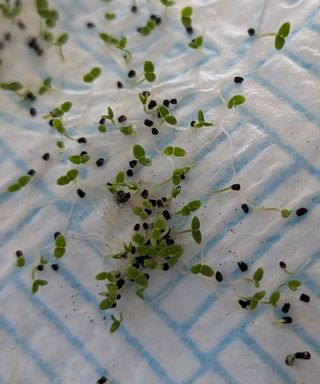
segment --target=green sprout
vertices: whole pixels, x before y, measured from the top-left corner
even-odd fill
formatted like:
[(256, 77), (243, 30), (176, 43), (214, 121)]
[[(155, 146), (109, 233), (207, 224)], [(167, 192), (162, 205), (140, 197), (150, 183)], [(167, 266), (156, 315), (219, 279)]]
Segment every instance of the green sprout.
[(116, 15), (115, 13), (107, 12), (105, 14), (105, 19), (109, 21), (111, 21), (115, 19), (116, 19)]
[(12, 184), (7, 188), (7, 192), (16, 192), (25, 187), (28, 185), (32, 177), (33, 173), (30, 173), (30, 170), (29, 173), (29, 174), (19, 177), (16, 182)]
[(141, 145), (137, 144), (135, 144), (133, 148), (133, 153), (134, 157), (139, 163), (140, 164), (144, 166), (151, 166), (152, 162), (151, 158), (148, 156), (146, 156), (146, 153), (144, 149)]
[(193, 49), (200, 49), (202, 47), (203, 43), (203, 36), (197, 36), (197, 37), (192, 39), (191, 42), (189, 42), (188, 46)]
[(68, 101), (66, 101), (59, 106), (55, 108), (46, 115), (43, 116), (44, 119), (52, 118), (61, 117), (66, 113), (70, 111), (72, 107), (72, 102)]
[(39, 279), (36, 278), (36, 274), (37, 270), (40, 271), (41, 271), (45, 268), (44, 267), (48, 262), (45, 258), (41, 256), (40, 259), (39, 264), (38, 262), (37, 266), (33, 266), (31, 276), (32, 274), (32, 292), (33, 294), (37, 293), (40, 287), (42, 286), (46, 286), (48, 283), (48, 281), (47, 280)]
[(192, 124), (193, 127), (198, 128), (212, 126), (216, 125), (215, 124), (215, 123), (207, 121), (205, 121), (204, 116), (204, 114), (202, 110), (198, 110), (198, 121), (197, 121)]
[(156, 79), (156, 75), (154, 72), (155, 70), (154, 65), (151, 60), (148, 60), (144, 62), (144, 75), (145, 79), (149, 82), (154, 82)]
[(87, 83), (91, 83), (98, 78), (101, 74), (101, 69), (98, 67), (93, 67), (90, 72), (86, 73), (83, 77), (83, 81)]
[(46, 25), (46, 27), (51, 28), (55, 27), (56, 23), (59, 18), (59, 14), (57, 10), (49, 8), (49, 2), (46, 0), (37, 0), (35, 1), (36, 9), (38, 14), (44, 21)]
[(90, 156), (86, 153), (82, 153), (79, 155), (73, 155), (69, 157), (69, 161), (75, 164), (83, 164), (87, 163), (90, 159)]
[(19, 268), (21, 268), (25, 266), (25, 258), (22, 251), (21, 250), (17, 250), (19, 251), (16, 251), (17, 260), (16, 262), (16, 266)]
[(254, 206), (254, 209), (258, 211), (275, 211), (280, 213), (283, 218), (289, 218), (291, 216), (292, 212), (292, 210), (285, 208), (281, 209), (273, 207), (265, 207), (261, 206), (261, 207)]
[(110, 327), (110, 333), (112, 333), (116, 332), (119, 328), (123, 320), (123, 315), (124, 314), (120, 313), (120, 317), (119, 320), (113, 315), (111, 315), (111, 318), (113, 322), (112, 323)]
[(244, 96), (240, 95), (236, 95), (232, 97), (231, 97), (229, 101), (227, 103), (227, 107), (230, 109), (234, 108), (244, 103), (245, 103), (246, 100)]
[(65, 254), (66, 250), (66, 240), (64, 236), (61, 233), (57, 233), (55, 236), (55, 243), (54, 254), (55, 258), (59, 259)]
[(194, 216), (191, 223), (191, 229), (184, 230), (182, 231), (176, 232), (176, 235), (185, 234), (185, 233), (189, 233), (191, 232), (193, 239), (197, 244), (200, 244), (202, 241), (202, 235), (200, 229), (200, 221), (198, 217), (196, 216)]
[(78, 175), (79, 171), (76, 169), (70, 169), (65, 175), (61, 176), (57, 179), (56, 184), (61, 186), (69, 184), (71, 181), (75, 181)]
[(199, 200), (192, 200), (194, 201), (190, 201), (188, 204), (184, 205), (182, 209), (175, 213), (183, 216), (187, 216), (189, 215), (193, 212), (197, 210), (201, 207), (201, 201)]
[(9, 19), (15, 21), (15, 18), (20, 14), (22, 10), (22, 6), (21, 1), (15, 1), (15, 3), (14, 4), (8, 1), (5, 2), (0, 4), (0, 11), (2, 12), (2, 16), (7, 19)]
[(181, 21), (186, 31), (190, 33), (192, 30), (192, 20), (191, 18), (193, 11), (192, 7), (188, 6), (181, 10)]
[(111, 107), (109, 105), (107, 109), (108, 113), (107, 115), (101, 115), (100, 123), (99, 128), (98, 128), (101, 133), (105, 133), (107, 130), (107, 128), (105, 124), (104, 125), (105, 120), (109, 120), (112, 124), (113, 125), (115, 125), (114, 117), (114, 113)]
[(168, 146), (163, 149), (163, 153), (167, 156), (184, 157), (186, 154), (187, 153), (186, 150), (180, 147), (176, 147)]
[(8, 82), (0, 83), (0, 88), (6, 91), (12, 92), (16, 94), (18, 96), (25, 100), (35, 101), (36, 97), (30, 90), (25, 87), (22, 83), (14, 81), (15, 82)]
[(162, 4), (166, 7), (170, 7), (175, 5), (176, 3), (175, 1), (171, 0), (160, 0)]
[(167, 107), (163, 105), (161, 105), (158, 107), (158, 111), (163, 120), (162, 119), (161, 124), (162, 124), (164, 120), (167, 123), (171, 125), (176, 125), (177, 123), (177, 122), (176, 118), (172, 115)]
[(52, 81), (51, 77), (46, 77), (48, 78), (44, 79), (42, 84), (38, 91), (39, 96), (40, 95), (43, 95), (52, 89)]
[(206, 277), (210, 277), (214, 276), (214, 270), (210, 266), (206, 264), (202, 264), (198, 263), (199, 264), (194, 265), (190, 268), (190, 272), (193, 274), (200, 274)]
[(155, 20), (151, 19), (149, 19), (146, 24), (142, 26), (137, 28), (137, 32), (143, 36), (147, 36), (151, 34), (154, 29), (156, 28), (157, 24)]
[(252, 278), (245, 278), (244, 280), (247, 282), (251, 282), (253, 283), (255, 287), (259, 288), (260, 286), (260, 282), (263, 278), (264, 274), (264, 269), (260, 267), (254, 272)]
[(279, 28), (277, 32), (276, 32), (257, 34), (257, 37), (261, 37), (274, 36), (275, 38), (274, 44), (276, 49), (277, 50), (281, 50), (284, 46), (287, 38), (290, 32), (290, 22), (284, 22)]
[(122, 37), (119, 39), (105, 33), (100, 33), (99, 36), (100, 38), (105, 44), (113, 46), (125, 54), (123, 55), (125, 61), (128, 62), (130, 61), (132, 57), (131, 52), (127, 49), (126, 48), (127, 43), (127, 39), (126, 37)]

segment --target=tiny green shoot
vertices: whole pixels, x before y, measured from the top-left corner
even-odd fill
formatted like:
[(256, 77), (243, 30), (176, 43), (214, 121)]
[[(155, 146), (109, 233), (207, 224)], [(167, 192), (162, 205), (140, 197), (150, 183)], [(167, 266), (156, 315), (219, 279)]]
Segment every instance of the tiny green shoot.
[(229, 101), (227, 103), (227, 107), (230, 109), (234, 108), (244, 103), (245, 103), (246, 100), (244, 96), (240, 95), (236, 95), (232, 97), (231, 97)]
[(196, 50), (201, 48), (203, 44), (203, 36), (196, 36), (198, 37), (194, 38), (189, 42), (188, 47), (189, 47)]

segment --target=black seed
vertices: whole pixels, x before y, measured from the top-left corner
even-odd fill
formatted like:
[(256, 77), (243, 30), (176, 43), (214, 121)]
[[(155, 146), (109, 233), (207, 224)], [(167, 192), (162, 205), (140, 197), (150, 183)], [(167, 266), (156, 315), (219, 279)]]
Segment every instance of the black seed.
[(122, 89), (123, 87), (123, 85), (121, 81), (118, 81), (117, 84), (118, 89)]
[(171, 268), (170, 267), (168, 263), (164, 263), (162, 268), (164, 272), (165, 271), (167, 271)]
[(241, 261), (239, 263), (238, 261), (238, 266), (241, 272), (244, 272), (248, 270), (248, 266), (245, 262)]
[(155, 108), (157, 104), (155, 100), (150, 100), (150, 101), (148, 105), (148, 109), (150, 110), (154, 108), (154, 106)]
[(248, 32), (248, 35), (252, 37), (253, 36), (255, 35), (255, 30), (253, 28), (249, 28), (247, 32)]
[(92, 22), (87, 22), (86, 25), (87, 28), (90, 29), (95, 28), (95, 24)]
[(144, 189), (141, 193), (141, 197), (145, 199), (147, 199), (149, 192), (148, 194), (148, 190)]
[(116, 308), (117, 306), (117, 304), (115, 303), (109, 308)]
[(167, 99), (165, 99), (164, 101), (163, 99), (163, 104), (164, 106), (169, 107), (170, 103), (171, 102)]
[(42, 48), (38, 47), (36, 47), (35, 50), (38, 56), (42, 56), (44, 52)]
[(53, 127), (53, 120), (55, 119), (51, 119), (50, 121), (49, 119), (49, 125)]
[(195, 125), (196, 121), (193, 120), (193, 122), (192, 120), (190, 124), (193, 128)]
[(241, 207), (245, 214), (246, 212), (246, 215), (249, 211), (249, 206), (246, 204), (242, 204)]
[(101, 167), (104, 163), (105, 160), (103, 158), (99, 158), (96, 162), (96, 165), (99, 167)]
[(134, 175), (134, 171), (132, 169), (128, 169), (126, 172), (126, 173), (128, 177), (132, 177)]
[(190, 26), (185, 28), (187, 33), (189, 34), (193, 34), (193, 32), (194, 32), (192, 27)]
[(40, 263), (37, 267), (38, 272), (39, 271), (43, 271), (44, 270), (44, 266), (41, 264)]
[(125, 197), (128, 201), (131, 197), (131, 196), (130, 192), (127, 192), (125, 195)]
[(143, 225), (143, 227), (146, 231), (149, 227), (148, 223), (144, 222)]
[(145, 97), (149, 97), (150, 96), (150, 92), (146, 90), (142, 92), (143, 96)]
[(178, 104), (177, 103), (177, 99), (175, 98), (174, 98), (170, 100), (170, 103), (174, 105)]
[(157, 205), (156, 200), (152, 199), (149, 199), (149, 201), (153, 206), (154, 207)]
[(185, 175), (183, 173), (181, 176), (180, 174), (180, 179), (183, 180), (185, 180)]
[(158, 199), (157, 202), (157, 206), (160, 207), (158, 208), (163, 207), (163, 203), (161, 199)]
[(232, 184), (230, 188), (235, 191), (239, 191), (241, 187), (240, 184)]
[(280, 261), (279, 264), (280, 268), (282, 269), (286, 269), (287, 267), (286, 263), (284, 261)]
[(87, 195), (86, 194), (83, 190), (79, 189), (77, 189), (77, 193), (80, 198), (83, 198)]
[(298, 359), (303, 359), (308, 360), (312, 357), (311, 356), (310, 352), (306, 351), (304, 352), (296, 352), (294, 355), (294, 357)]
[(147, 273), (144, 273), (143, 275), (148, 281), (150, 277), (151, 276)]
[(244, 78), (240, 76), (236, 76), (235, 78), (234, 76), (234, 82), (238, 84), (241, 84), (244, 80)]
[(137, 13), (138, 9), (139, 8), (135, 5), (134, 4), (131, 8), (131, 12), (133, 13)]
[(55, 239), (60, 235), (62, 234), (59, 232), (55, 232), (54, 237)]
[(4, 40), (8, 42), (10, 41), (12, 36), (11, 37), (11, 33), (8, 32), (4, 34)]
[(218, 270), (215, 274), (215, 277), (218, 282), (222, 282), (223, 280), (223, 276), (221, 272), (219, 271)]
[(140, 224), (138, 223), (136, 223), (133, 228), (135, 232), (136, 231), (139, 231), (140, 227)]
[(55, 271), (59, 270), (59, 265), (57, 264), (52, 264), (51, 266), (54, 271)]
[(239, 301), (238, 299), (238, 302), (243, 309), (247, 308), (246, 307), (250, 305), (250, 300), (246, 300), (246, 301), (240, 299)]
[(120, 300), (121, 298), (121, 294), (118, 294), (117, 296), (117, 300)]
[(118, 122), (121, 123), (126, 121), (127, 119), (128, 118), (124, 115), (122, 115), (118, 117)]
[(128, 73), (128, 77), (131, 78), (132, 78), (136, 76), (136, 72), (134, 70), (130, 70)]
[(153, 14), (151, 14), (150, 17), (151, 20), (156, 21), (157, 17), (157, 15)]
[[(145, 245), (150, 245), (151, 243), (150, 239), (146, 241), (148, 242), (145, 243)], [(148, 258), (149, 258), (149, 257), (148, 256)]]
[(302, 216), (308, 212), (308, 209), (307, 209), (303, 207), (300, 208), (296, 210), (296, 215), (298, 216)]
[(286, 316), (281, 318), (282, 319), (284, 324), (291, 324), (293, 320), (292, 319), (290, 316)]
[(43, 160), (48, 161), (50, 158), (50, 153), (45, 153), (42, 157)]
[(36, 171), (34, 169), (30, 169), (28, 172), (28, 175), (32, 176), (31, 177), (35, 175)]
[(26, 29), (26, 25), (20, 20), (19, 19), (17, 23), (18, 27), (22, 30), (25, 30)]
[(288, 312), (290, 309), (290, 303), (286, 302), (288, 303), (286, 303), (282, 306), (281, 311), (285, 313), (289, 313)]
[(26, 94), (26, 98), (33, 102), (36, 101), (36, 97), (33, 92), (29, 92)]
[(83, 156), (88, 154), (88, 152), (86, 151), (82, 151), (80, 154), (80, 156)]
[(23, 252), (21, 250), (17, 250), (16, 252), (16, 256), (18, 257), (22, 257), (23, 256)]
[(157, 113), (158, 118), (161, 118), (161, 115), (159, 111)]
[(144, 125), (148, 126), (149, 127), (150, 127), (154, 124), (153, 121), (149, 120), (150, 119), (145, 119), (144, 121)]
[(105, 118), (101, 118), (99, 121), (99, 124), (104, 125), (106, 120)]
[(137, 253), (136, 252), (136, 248), (133, 246), (132, 245), (131, 252), (133, 254)]
[(152, 134), (154, 135), (158, 135), (159, 132), (157, 128), (153, 127), (151, 130)]
[(162, 202), (165, 202), (163, 203), (167, 202), (167, 198), (165, 197), (161, 197)]
[(125, 280), (121, 278), (122, 279), (117, 280), (116, 284), (119, 290), (120, 289), (125, 285)]
[(155, 21), (156, 23), (156, 25), (160, 25), (162, 21), (161, 17), (157, 17)]
[(166, 243), (168, 246), (171, 245), (175, 244), (175, 241), (174, 240), (169, 238), (165, 238)]
[(301, 301), (308, 303), (310, 300), (310, 296), (304, 293), (303, 292), (300, 296), (299, 300), (300, 298), (300, 302)]
[(162, 214), (166, 220), (170, 220), (171, 218), (171, 216), (168, 210), (166, 210), (162, 212)]
[(149, 215), (153, 214), (152, 213), (152, 210), (146, 208), (146, 209), (143, 210)]
[(131, 160), (129, 163), (130, 167), (133, 168), (137, 165), (137, 160)]
[(77, 142), (80, 143), (87, 143), (87, 139), (84, 137), (82, 137), (78, 139)]

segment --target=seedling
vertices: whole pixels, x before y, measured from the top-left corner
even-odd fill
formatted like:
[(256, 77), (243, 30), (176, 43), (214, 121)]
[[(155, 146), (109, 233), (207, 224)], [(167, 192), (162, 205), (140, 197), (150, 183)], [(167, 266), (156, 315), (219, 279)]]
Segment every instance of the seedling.
[(194, 216), (192, 220), (191, 227), (191, 229), (180, 231), (175, 233), (176, 235), (188, 233), (192, 232), (191, 233), (193, 238), (196, 243), (199, 244), (202, 242), (202, 235), (200, 229), (200, 221), (198, 217), (196, 216)]
[[(290, 22), (284, 22), (280, 27), (277, 32), (265, 33), (260, 33), (256, 34), (258, 38), (271, 36), (275, 37), (274, 45), (277, 50), (281, 50), (284, 46), (287, 38), (290, 32)], [(251, 35), (252, 36), (254, 35), (254, 31)], [(250, 35), (249, 31), (248, 32)]]
[(124, 54), (123, 57), (126, 63), (130, 61), (132, 57), (131, 52), (127, 49), (126, 48), (127, 43), (127, 39), (126, 37), (122, 37), (119, 39), (105, 33), (100, 33), (99, 36), (102, 41), (108, 45), (112, 45), (113, 46), (119, 50)]
[(99, 128), (98, 128), (101, 133), (105, 133), (107, 130), (107, 128), (105, 124), (105, 120), (109, 120), (112, 124), (113, 125), (115, 125), (114, 117), (114, 113), (111, 107), (109, 105), (107, 109), (108, 110), (108, 114), (106, 115), (102, 115), (99, 122), (100, 122)]
[(22, 251), (21, 250), (17, 250), (16, 253), (17, 258), (16, 265), (17, 267), (21, 268), (25, 266), (25, 258)]
[(144, 77), (136, 83), (139, 84), (146, 80), (147, 81), (151, 83), (155, 81), (156, 79), (155, 69), (154, 65), (151, 60), (148, 60), (144, 62)]
[(193, 11), (192, 7), (188, 6), (181, 10), (181, 21), (188, 34), (193, 33), (192, 22), (191, 16), (192, 16)]
[(239, 191), (241, 189), (241, 185), (239, 184), (233, 184), (233, 185), (226, 187), (223, 188), (215, 191), (210, 193), (215, 194), (216, 194), (232, 191)]
[(294, 364), (295, 359), (309, 360), (311, 359), (311, 355), (310, 352), (306, 351), (304, 352), (297, 352), (292, 354), (288, 354), (286, 357), (285, 362), (288, 366), (293, 366)]
[(134, 158), (137, 159), (138, 163), (144, 166), (151, 166), (152, 162), (151, 158), (150, 157), (146, 155), (146, 153), (144, 149), (141, 145), (137, 144), (135, 144), (132, 151), (133, 151)]
[[(35, 1), (36, 9), (38, 14), (45, 23), (45, 24), (47, 28), (51, 28), (55, 27), (56, 23), (59, 18), (59, 14), (57, 10), (49, 8), (49, 4), (48, 0), (37, 0)], [(42, 29), (44, 27), (41, 27), (41, 31)]]
[(193, 121), (192, 124), (193, 127), (198, 128), (212, 126), (216, 125), (215, 124), (215, 123), (207, 121), (205, 121), (204, 116), (204, 114), (202, 110), (198, 110), (198, 121)]
[(22, 6), (21, 1), (17, 0), (15, 2), (5, 1), (6, 2), (0, 4), (0, 11), (2, 12), (2, 16), (7, 19), (14, 21), (15, 21), (16, 17), (20, 14), (22, 10)]
[(188, 46), (193, 49), (200, 49), (202, 47), (203, 43), (203, 36), (197, 36), (197, 37), (191, 40), (191, 42), (189, 42)]
[(230, 109), (234, 108), (240, 105), (245, 103), (246, 100), (244, 96), (240, 95), (236, 95), (232, 97), (231, 98), (227, 103), (227, 107)]
[(184, 205), (182, 209), (176, 212), (176, 214), (184, 216), (188, 216), (189, 215), (193, 212), (197, 210), (201, 207), (201, 201), (199, 200), (192, 200), (194, 201), (190, 201), (188, 204)]
[(47, 77), (43, 82), (41, 86), (38, 91), (39, 96), (40, 95), (43, 95), (52, 89), (52, 79), (49, 77)]
[(177, 122), (176, 118), (172, 115), (167, 107), (163, 105), (162, 105), (158, 107), (158, 111), (162, 119), (161, 124), (165, 121), (168, 124), (172, 125), (176, 125), (177, 123)]
[(160, 0), (162, 4), (166, 7), (170, 7), (175, 5), (176, 3), (175, 1), (171, 0)]
[(75, 181), (78, 175), (79, 171), (76, 169), (70, 169), (65, 175), (61, 176), (57, 179), (56, 184), (62, 186), (69, 184), (71, 181)]
[(83, 81), (87, 83), (91, 83), (98, 78), (101, 74), (101, 69), (98, 67), (93, 67), (90, 72), (86, 73), (83, 77)]
[(66, 101), (59, 106), (55, 108), (48, 114), (43, 116), (44, 119), (52, 118), (61, 117), (66, 113), (70, 111), (72, 107), (72, 103), (70, 101)]
[(59, 259), (65, 254), (66, 250), (66, 240), (64, 236), (60, 233), (56, 233), (55, 236), (55, 243), (54, 254), (55, 258)]
[(46, 280), (41, 279), (37, 279), (36, 276), (37, 271), (42, 271), (44, 267), (47, 263), (47, 261), (44, 257), (40, 257), (40, 260), (37, 266), (33, 266), (32, 271), (32, 292), (33, 294), (37, 293), (40, 287), (48, 284), (48, 281)]
[(105, 19), (109, 21), (111, 21), (115, 19), (116, 19), (116, 14), (111, 12), (106, 12), (105, 15)]
[(168, 146), (163, 149), (163, 153), (167, 156), (184, 157), (186, 154), (187, 153), (186, 150), (180, 147), (176, 147)]
[(79, 155), (73, 155), (69, 157), (69, 161), (75, 164), (84, 164), (86, 163), (90, 160), (90, 156), (85, 152), (83, 152)]
[(155, 20), (149, 19), (145, 25), (137, 28), (137, 32), (141, 34), (142, 36), (146, 36), (150, 35), (157, 25)]
[(16, 182), (12, 184), (7, 188), (7, 192), (16, 192), (25, 187), (28, 185), (34, 173), (29, 171), (29, 173), (18, 178)]
[(119, 320), (113, 315), (111, 315), (111, 318), (113, 322), (112, 323), (110, 327), (110, 333), (112, 333), (116, 332), (119, 328), (123, 320), (123, 315), (124, 314), (120, 313), (120, 317)]
[(36, 101), (36, 96), (20, 82), (10, 82), (8, 83), (0, 83), (0, 88), (7, 91), (13, 92), (24, 100)]
[(260, 267), (254, 272), (252, 278), (245, 278), (244, 281), (253, 283), (255, 287), (259, 288), (260, 286), (260, 282), (263, 278), (264, 274), (264, 269)]
[(210, 277), (214, 276), (214, 270), (209, 265), (205, 264), (199, 264), (201, 263), (194, 265), (190, 268), (190, 272), (193, 274), (200, 274), (206, 277)]

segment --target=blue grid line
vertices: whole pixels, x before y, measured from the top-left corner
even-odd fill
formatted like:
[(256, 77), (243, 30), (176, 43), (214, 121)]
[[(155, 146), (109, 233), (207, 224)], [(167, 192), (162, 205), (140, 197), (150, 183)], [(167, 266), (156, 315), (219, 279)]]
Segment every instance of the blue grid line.
[(286, 50), (284, 54), (286, 57), (299, 66), (303, 69), (313, 74), (315, 77), (320, 78), (320, 69), (313, 63), (306, 61), (297, 54), (296, 54), (290, 50)]
[(69, 343), (89, 364), (95, 371), (98, 377), (104, 375), (109, 376), (107, 371), (103, 366), (90, 351), (88, 351), (83, 342), (71, 332), (71, 331), (65, 324), (58, 316), (55, 312), (50, 309), (38, 296), (33, 294), (28, 286), (19, 278), (16, 278), (15, 284), (19, 290), (38, 311), (58, 330), (63, 334), (65, 338)]
[(28, 358), (32, 360), (33, 364), (48, 377), (51, 382), (55, 384), (63, 384), (57, 377), (57, 376), (53, 369), (41, 358), (36, 351), (29, 346), (27, 340), (24, 339), (3, 315), (0, 314), (0, 326), (8, 335), (20, 348), (24, 352)]

